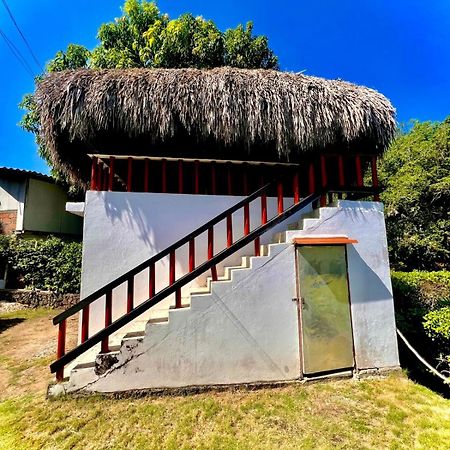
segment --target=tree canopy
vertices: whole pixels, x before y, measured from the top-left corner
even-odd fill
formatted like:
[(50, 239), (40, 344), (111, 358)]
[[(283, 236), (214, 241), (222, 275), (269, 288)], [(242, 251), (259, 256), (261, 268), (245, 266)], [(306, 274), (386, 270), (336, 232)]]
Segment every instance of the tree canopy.
[[(87, 68), (95, 69), (104, 68), (183, 68), (187, 67), (206, 68), (229, 66), (244, 68), (278, 69), (278, 60), (268, 45), (267, 36), (254, 36), (252, 22), (221, 32), (213, 21), (187, 13), (175, 19), (170, 19), (168, 15), (160, 12), (155, 2), (143, 0), (126, 0), (123, 6), (123, 15), (112, 22), (101, 24), (97, 34), (99, 43), (92, 51), (78, 44), (69, 44), (65, 51), (58, 51), (53, 59), (46, 64), (46, 72), (54, 72), (68, 69)], [(26, 94), (20, 105), (25, 111), (21, 124), (24, 129), (35, 134), (38, 145), (38, 152), (52, 168), (48, 153), (39, 138), (39, 118), (32, 94)], [(52, 175), (61, 180), (65, 179), (64, 175), (52, 169)]]
[(382, 196), (386, 211), (386, 222), (391, 263), (397, 270), (437, 270), (448, 268), (450, 263), (450, 116), (441, 123), (415, 122), (410, 131), (401, 133), (384, 155), (380, 169), (380, 179), (386, 188)]

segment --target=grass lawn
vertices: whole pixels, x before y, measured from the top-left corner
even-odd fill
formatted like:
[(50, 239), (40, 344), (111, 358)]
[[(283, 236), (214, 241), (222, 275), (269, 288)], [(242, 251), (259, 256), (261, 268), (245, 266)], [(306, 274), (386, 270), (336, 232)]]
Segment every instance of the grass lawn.
[[(55, 311), (43, 310), (28, 310), (0, 315), (0, 373), (4, 382), (0, 393), (0, 449), (32, 449), (37, 448), (66, 449), (116, 449), (127, 448), (148, 449), (219, 448), (316, 449), (339, 448), (364, 449), (407, 448), (450, 449), (450, 402), (427, 389), (413, 383), (401, 374), (361, 381), (347, 380), (251, 391), (235, 391), (207, 393), (183, 397), (150, 397), (135, 399), (113, 399), (96, 396), (50, 400), (45, 399), (45, 386), (51, 378), (46, 367), (52, 355), (45, 355), (47, 346), (55, 341), (54, 331), (50, 320)], [(35, 336), (28, 335), (24, 338), (25, 329), (35, 330)], [(9, 327), (1, 325), (8, 319)], [(28, 373), (34, 381), (29, 381)]]

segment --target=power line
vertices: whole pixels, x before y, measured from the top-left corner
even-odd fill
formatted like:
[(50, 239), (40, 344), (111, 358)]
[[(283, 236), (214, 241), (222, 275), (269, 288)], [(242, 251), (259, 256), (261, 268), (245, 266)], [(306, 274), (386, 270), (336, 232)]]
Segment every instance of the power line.
[(35, 75), (34, 75), (33, 71), (25, 59), (15, 45), (8, 38), (4, 32), (0, 29), (0, 35), (2, 36), (10, 50), (16, 58), (24, 68), (31, 76), (34, 80)]
[(44, 72), (44, 70), (39, 62), (32, 49), (30, 45), (22, 32), (13, 15), (6, 1), (7, 0), (2, 0), (2, 2), (16, 28), (22, 38), (32, 57), (34, 61), (38, 67), (41, 71), (42, 72)]

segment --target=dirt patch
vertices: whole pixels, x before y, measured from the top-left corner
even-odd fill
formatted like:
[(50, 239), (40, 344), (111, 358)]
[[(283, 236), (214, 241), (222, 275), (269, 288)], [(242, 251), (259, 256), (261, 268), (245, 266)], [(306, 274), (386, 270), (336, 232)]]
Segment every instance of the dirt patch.
[[(40, 392), (45, 393), (48, 384), (54, 377), (49, 371), (48, 365), (54, 359), (57, 339), (57, 329), (52, 322), (52, 318), (58, 313), (54, 310), (48, 310), (43, 312), (40, 317), (28, 318), (20, 315), (24, 311), (17, 310), (17, 317), (11, 317), (10, 310), (6, 318), (0, 318), (0, 399), (25, 393)], [(77, 337), (78, 317), (74, 316), (68, 320), (67, 329), (67, 341), (66, 348), (73, 348), (76, 344)]]

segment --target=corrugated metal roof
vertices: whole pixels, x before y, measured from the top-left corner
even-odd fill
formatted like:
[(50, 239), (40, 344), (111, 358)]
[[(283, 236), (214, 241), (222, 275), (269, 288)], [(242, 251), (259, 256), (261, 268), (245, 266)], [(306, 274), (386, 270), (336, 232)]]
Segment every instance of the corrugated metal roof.
[(11, 178), (24, 178), (22, 177), (38, 179), (52, 183), (55, 183), (55, 180), (50, 176), (34, 171), (23, 169), (13, 168), (2, 166), (0, 166), (0, 177), (5, 176)]

